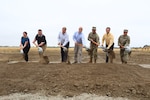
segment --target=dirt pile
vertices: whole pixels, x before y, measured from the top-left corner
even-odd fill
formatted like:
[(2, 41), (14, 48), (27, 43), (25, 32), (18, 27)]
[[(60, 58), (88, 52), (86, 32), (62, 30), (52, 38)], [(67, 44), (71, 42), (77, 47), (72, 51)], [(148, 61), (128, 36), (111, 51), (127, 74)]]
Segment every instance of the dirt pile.
[(39, 91), (45, 91), (45, 94), (50, 95), (56, 95), (60, 94), (66, 96), (71, 97), (75, 95), (79, 95), (83, 93), (87, 93), (107, 96), (114, 97), (122, 97), (135, 98), (150, 99), (150, 71), (149, 69), (145, 69), (136, 65), (132, 65), (110, 64), (106, 64), (102, 63), (98, 64), (74, 64), (70, 65), (64, 64), (50, 64), (46, 65), (35, 63), (26, 63), (8, 64), (4, 62), (1, 62), (0, 67), (0, 95), (7, 95), (13, 93), (21, 93), (19, 92), (28, 93), (36, 93)]
[[(93, 64), (85, 63), (89, 61), (89, 57), (87, 53), (83, 51), (83, 57), (82, 59), (84, 63), (82, 64), (73, 64), (67, 65), (69, 64), (60, 63), (60, 52), (59, 48), (47, 48), (46, 54), (50, 60), (50, 64), (46, 64), (46, 65), (37, 63), (39, 59), (38, 53), (36, 48), (31, 48), (29, 55), (29, 63), (21, 62), (22, 58), (19, 52), (19, 48), (0, 48), (0, 96), (6, 95), (14, 93), (32, 93), (34, 94), (44, 92), (45, 95), (62, 95), (65, 97), (72, 97), (75, 95), (80, 95), (84, 93), (100, 95), (111, 97), (124, 97), (130, 98), (134, 100), (150, 100), (150, 69), (143, 68), (137, 65), (141, 64), (145, 64), (150, 65), (150, 52), (142, 52), (137, 50), (132, 52), (132, 54), (127, 65), (122, 65), (120, 61), (119, 51), (117, 50), (115, 51), (116, 55), (116, 59), (114, 60), (114, 64), (105, 64), (105, 53), (100, 50), (98, 52), (98, 57), (97, 64)], [(74, 60), (74, 55), (72, 47), (69, 52), (69, 54), (72, 63)], [(11, 64), (13, 61), (18, 63)]]

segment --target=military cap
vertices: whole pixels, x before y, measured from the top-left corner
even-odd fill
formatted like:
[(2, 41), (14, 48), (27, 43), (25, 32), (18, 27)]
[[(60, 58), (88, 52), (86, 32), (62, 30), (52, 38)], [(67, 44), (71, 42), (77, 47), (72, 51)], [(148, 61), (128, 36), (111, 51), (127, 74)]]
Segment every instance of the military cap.
[(124, 29), (124, 32), (128, 32), (128, 30), (126, 29)]
[(92, 30), (96, 30), (96, 27), (92, 27)]

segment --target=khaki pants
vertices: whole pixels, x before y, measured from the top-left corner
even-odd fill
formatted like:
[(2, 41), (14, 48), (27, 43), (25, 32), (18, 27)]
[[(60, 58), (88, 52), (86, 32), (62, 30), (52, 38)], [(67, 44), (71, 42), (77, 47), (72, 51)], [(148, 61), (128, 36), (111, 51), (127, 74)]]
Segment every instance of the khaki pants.
[(82, 46), (77, 45), (76, 44), (74, 48), (74, 52), (75, 56), (74, 54), (74, 59), (76, 63), (81, 63), (82, 61)]
[(39, 53), (40, 61), (44, 59), (43, 58), (45, 51), (47, 47), (47, 45), (44, 45), (40, 47), (44, 50), (43, 51), (42, 53)]

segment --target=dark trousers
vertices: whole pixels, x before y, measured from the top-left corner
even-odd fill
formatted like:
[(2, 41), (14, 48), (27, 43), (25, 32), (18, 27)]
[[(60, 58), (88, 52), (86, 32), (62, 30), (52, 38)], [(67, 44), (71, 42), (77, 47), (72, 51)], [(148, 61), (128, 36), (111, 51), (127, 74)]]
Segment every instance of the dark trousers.
[(28, 53), (30, 49), (30, 47), (26, 47), (23, 49), (24, 53), (24, 57), (25, 61), (28, 61)]
[[(68, 57), (68, 52), (69, 51), (65, 52), (62, 47), (61, 48), (61, 60), (62, 62), (66, 62)], [(63, 47), (66, 47), (68, 50), (69, 46), (69, 42)]]
[[(108, 63), (109, 59), (108, 54), (106, 54), (106, 63)], [(114, 42), (111, 47), (110, 46), (109, 50), (113, 50), (114, 48)], [(109, 45), (106, 45), (106, 49), (108, 46)]]

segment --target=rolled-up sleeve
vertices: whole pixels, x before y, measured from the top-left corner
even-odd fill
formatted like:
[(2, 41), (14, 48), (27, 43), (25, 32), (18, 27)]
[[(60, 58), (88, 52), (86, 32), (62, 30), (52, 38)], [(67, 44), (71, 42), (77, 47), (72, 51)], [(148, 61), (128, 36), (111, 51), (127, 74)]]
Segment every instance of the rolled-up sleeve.
[(125, 46), (129, 46), (130, 44), (130, 37), (128, 35), (127, 40)]
[(121, 46), (120, 41), (120, 36), (118, 39), (118, 46)]
[(97, 34), (96, 42), (99, 44), (100, 44), (99, 37)]
[(82, 35), (82, 42), (83, 46), (86, 46), (86, 42), (83, 34)]
[(58, 43), (62, 43), (61, 42), (60, 32), (58, 35)]
[(105, 35), (105, 33), (102, 38), (102, 45), (104, 45)]
[(75, 42), (77, 42), (76, 35), (76, 31), (73, 36), (74, 43)]
[(115, 36), (111, 35), (108, 47), (109, 48), (113, 45), (114, 41), (114, 37)]

